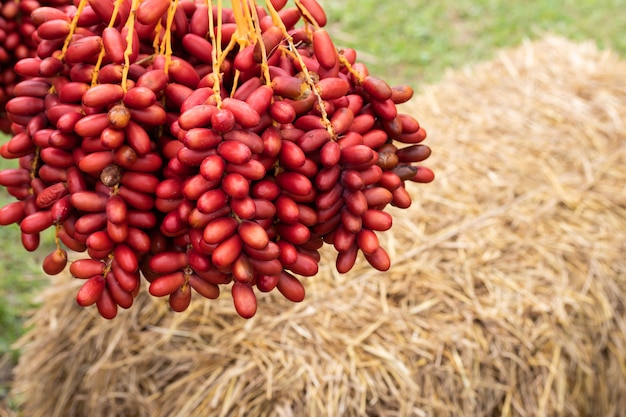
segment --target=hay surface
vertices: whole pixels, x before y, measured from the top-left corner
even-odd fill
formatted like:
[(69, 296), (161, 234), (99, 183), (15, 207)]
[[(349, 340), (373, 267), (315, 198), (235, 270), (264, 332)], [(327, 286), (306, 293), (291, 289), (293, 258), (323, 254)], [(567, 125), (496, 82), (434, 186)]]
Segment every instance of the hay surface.
[(195, 304), (185, 314), (171, 315), (163, 302), (140, 296), (134, 308), (108, 323), (74, 305), (75, 282), (53, 288), (44, 295), (45, 303), (30, 322), (33, 328), (19, 343), (23, 349), (13, 393), (23, 404), (23, 416), (134, 416), (167, 417), (246, 416), (619, 416), (626, 407), (626, 259), (626, 63), (588, 43), (574, 44), (559, 38), (551, 37), (501, 54), (496, 60), (449, 76), (439, 84), (428, 87), (408, 108), (428, 129), (433, 155), (429, 163), (439, 176), (433, 184), (411, 187), (415, 202), (409, 210), (395, 211), (395, 229), (380, 238), (395, 260), (391, 272), (375, 273), (362, 261), (345, 277), (333, 272), (330, 265), (306, 282), (308, 299), (296, 306), (275, 296), (263, 298), (256, 317), (246, 322), (236, 317), (229, 297)]

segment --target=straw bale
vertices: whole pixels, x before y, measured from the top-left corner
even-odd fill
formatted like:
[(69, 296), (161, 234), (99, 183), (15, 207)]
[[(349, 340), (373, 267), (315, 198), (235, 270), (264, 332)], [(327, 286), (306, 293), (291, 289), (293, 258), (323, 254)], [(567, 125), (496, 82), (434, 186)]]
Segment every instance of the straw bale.
[(361, 260), (350, 274), (338, 275), (329, 252), (319, 275), (306, 280), (307, 300), (295, 306), (275, 295), (263, 296), (256, 317), (247, 321), (237, 318), (228, 294), (213, 302), (197, 302), (183, 314), (170, 314), (164, 301), (141, 295), (133, 309), (106, 323), (90, 310), (81, 310), (72, 300), (76, 285), (65, 278), (44, 294), (43, 305), (30, 320), (31, 329), (19, 344), (23, 351), (16, 375), (13, 397), (21, 402), (24, 416), (142, 416), (158, 417), (243, 416), (619, 416), (626, 407), (626, 259), (626, 64), (611, 53), (598, 51), (592, 43), (577, 44), (549, 35), (543, 40), (500, 53), (493, 61), (447, 75), (442, 82), (426, 87), (407, 107), (428, 129), (433, 155), (430, 164), (439, 175), (433, 184), (410, 187), (415, 202), (409, 210), (394, 210), (394, 231), (380, 237), (395, 262), (388, 273), (374, 272)]
[(14, 413), (9, 409), (9, 405), (7, 404), (6, 397), (10, 388), (12, 371), (11, 373), (12, 366), (11, 359), (9, 354), (0, 355), (0, 417), (14, 417)]

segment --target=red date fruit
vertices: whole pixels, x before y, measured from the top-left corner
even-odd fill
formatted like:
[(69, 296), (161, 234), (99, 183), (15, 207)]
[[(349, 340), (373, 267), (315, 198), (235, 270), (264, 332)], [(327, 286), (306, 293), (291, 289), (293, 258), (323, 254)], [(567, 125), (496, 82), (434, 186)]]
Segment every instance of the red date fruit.
[(304, 287), (300, 281), (292, 275), (287, 272), (282, 272), (279, 276), (278, 281), (276, 285), (280, 293), (288, 299), (293, 302), (300, 302), (304, 300), (305, 296), (305, 291)]
[(315, 56), (322, 67), (329, 69), (333, 68), (337, 63), (338, 57), (336, 49), (328, 33), (325, 29), (318, 29), (313, 32), (313, 48)]
[(257, 310), (257, 301), (253, 289), (250, 284), (239, 282), (235, 282), (232, 287), (232, 295), (235, 308), (238, 314), (245, 319), (253, 317)]
[(50, 275), (55, 275), (60, 273), (64, 270), (67, 263), (67, 252), (61, 249), (57, 249), (52, 252), (44, 258), (43, 265), (42, 263), (44, 272)]
[(87, 280), (79, 290), (77, 294), (77, 303), (82, 307), (89, 306), (95, 304), (100, 297), (103, 292), (105, 288), (106, 282), (103, 276), (99, 275), (95, 275)]
[(195, 274), (192, 274), (189, 279), (189, 285), (198, 293), (206, 298), (211, 299), (215, 299), (219, 296), (220, 292), (219, 287), (215, 284), (207, 281)]
[(168, 301), (171, 309), (176, 312), (180, 312), (184, 311), (189, 307), (191, 299), (191, 289), (187, 286), (182, 286), (174, 292), (170, 294)]
[(180, 271), (164, 275), (157, 278), (151, 282), (148, 289), (151, 295), (158, 297), (161, 297), (169, 295), (181, 288), (185, 281), (184, 273)]

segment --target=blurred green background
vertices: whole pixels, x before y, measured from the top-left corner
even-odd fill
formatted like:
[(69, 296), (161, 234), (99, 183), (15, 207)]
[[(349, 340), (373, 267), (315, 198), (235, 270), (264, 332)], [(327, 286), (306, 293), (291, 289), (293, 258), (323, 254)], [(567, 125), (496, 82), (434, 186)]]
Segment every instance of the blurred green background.
[[(321, 1), (327, 13), (329, 22), (328, 28), (337, 46), (355, 48), (359, 53), (359, 60), (367, 64), (371, 73), (383, 77), (393, 84), (409, 84), (418, 90), (425, 84), (436, 82), (447, 69), (456, 69), (492, 57), (497, 49), (518, 45), (526, 39), (538, 39), (547, 32), (555, 33), (577, 41), (593, 39), (600, 47), (613, 49), (626, 56), (626, 0), (564, 0), (560, 1), (538, 0), (513, 1), (495, 0), (441, 0), (436, 2), (421, 0), (392, 0), (386, 1), (364, 0)], [(41, 260), (53, 247), (50, 234), (43, 239), (42, 247), (36, 253), (29, 253), (22, 249), (17, 226), (0, 228), (0, 356), (9, 354), (10, 362), (15, 362), (18, 352), (12, 352), (10, 346), (23, 331), (23, 320), (28, 310), (34, 306), (33, 296), (47, 281), (40, 268)], [(0, 190), (0, 206), (14, 200), (4, 190)], [(0, 161), (0, 168), (14, 167), (17, 161)], [(0, 400), (3, 395), (2, 379), (0, 374)]]
[(329, 27), (337, 44), (355, 48), (360, 52), (360, 58), (369, 65), (370, 71), (387, 76), (388, 80), (398, 83), (409, 83), (415, 87), (424, 82), (433, 82), (440, 78), (446, 68), (458, 68), (491, 57), (496, 49), (517, 45), (526, 39), (536, 39), (548, 32), (558, 34), (577, 41), (593, 39), (603, 48), (609, 47), (626, 55), (626, 0), (559, 0), (555, 1), (535, 0), (518, 1), (492, 0), (441, 0), (437, 1), (409, 0), (376, 1), (370, 0), (344, 0), (338, 1), (324, 0), (324, 5), (329, 18)]

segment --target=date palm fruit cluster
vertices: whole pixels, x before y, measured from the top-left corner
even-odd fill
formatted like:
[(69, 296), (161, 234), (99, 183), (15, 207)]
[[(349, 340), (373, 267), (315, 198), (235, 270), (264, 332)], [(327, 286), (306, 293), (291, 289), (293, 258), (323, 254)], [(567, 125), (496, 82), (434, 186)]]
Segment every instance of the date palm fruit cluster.
[(13, 70), (15, 63), (21, 59), (34, 56), (36, 52), (36, 40), (32, 38), (36, 29), (35, 24), (30, 18), (30, 12), (42, 6), (48, 6), (61, 7), (68, 4), (68, 0), (10, 0), (6, 1), (0, 0), (0, 132), (10, 133), (10, 123), (6, 117), (4, 108), (7, 102), (13, 95), (13, 89), (19, 79)]
[(230, 284), (235, 310), (247, 319), (257, 312), (256, 291), (267, 292), (275, 289), (296, 303), (306, 295), (300, 279), (318, 273), (319, 249), (326, 243), (337, 250), (336, 269), (343, 274), (351, 269), (360, 251), (374, 268), (387, 271), (391, 263), (376, 234), (391, 228), (392, 218), (384, 209), (389, 205), (405, 208), (412, 204), (404, 181), (430, 182), (434, 173), (417, 164), (429, 157), (430, 149), (421, 143), (427, 134), (413, 117), (398, 112), (396, 105), (408, 101), (414, 92), (407, 86), (393, 87), (371, 75), (352, 49), (337, 50), (325, 29), (326, 15), (316, 0), (297, 0), (292, 8), (283, 0), (268, 0), (263, 8), (251, 0), (234, 0), (230, 9), (206, 0), (77, 0), (70, 6), (37, 8), (31, 12), (37, 55), (19, 60), (13, 68), (21, 79), (5, 109), (14, 136), (0, 148), (1, 157), (18, 159), (20, 167), (0, 171), (0, 183), (18, 200), (0, 209), (0, 225), (19, 224), (23, 246), (31, 252), (38, 247), (40, 232), (54, 227), (57, 247), (43, 261), (44, 272), (57, 275), (68, 264), (68, 250), (87, 255), (69, 262), (71, 275), (85, 281), (76, 298), (81, 307), (95, 304), (102, 317), (112, 319), (120, 308), (130, 308), (144, 278), (153, 297), (168, 297), (172, 310), (185, 311), (194, 292), (211, 299), (219, 296), (221, 286)]

